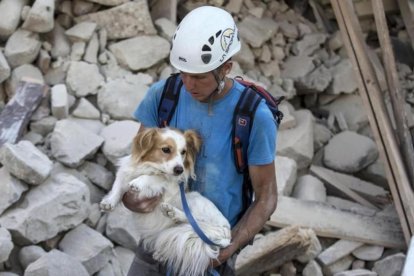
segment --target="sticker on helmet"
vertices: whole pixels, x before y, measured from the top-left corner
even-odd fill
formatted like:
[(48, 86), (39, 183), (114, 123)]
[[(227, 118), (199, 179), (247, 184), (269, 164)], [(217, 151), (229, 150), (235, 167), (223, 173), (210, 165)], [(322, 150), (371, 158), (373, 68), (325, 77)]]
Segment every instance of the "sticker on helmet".
[(225, 50), (226, 54), (228, 52), (231, 45), (233, 41), (234, 31), (233, 29), (227, 28), (223, 33), (221, 37), (221, 46), (224, 52)]
[(224, 52), (219, 60), (219, 62), (223, 62), (226, 58), (234, 39), (234, 36), (235, 28), (231, 29), (232, 28), (227, 28), (229, 29), (224, 30), (221, 36), (220, 42), (221, 44), (222, 49)]

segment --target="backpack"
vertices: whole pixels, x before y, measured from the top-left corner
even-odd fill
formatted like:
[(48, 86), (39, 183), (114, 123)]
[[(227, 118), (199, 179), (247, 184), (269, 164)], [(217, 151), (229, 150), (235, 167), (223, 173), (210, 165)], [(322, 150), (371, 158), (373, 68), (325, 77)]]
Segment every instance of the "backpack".
[[(277, 107), (284, 98), (283, 96), (276, 98), (263, 88), (252, 83), (244, 80), (239, 76), (234, 79), (245, 87), (245, 88), (237, 104), (233, 115), (232, 146), (234, 154), (236, 169), (238, 173), (243, 174), (244, 179), (243, 184), (243, 209), (242, 216), (253, 200), (253, 189), (249, 175), (247, 165), (247, 152), (251, 127), (253, 123), (255, 112), (261, 100), (264, 99), (278, 126), (283, 118), (283, 114)], [(166, 81), (158, 108), (158, 127), (167, 127), (175, 111), (183, 83), (178, 74), (172, 74)]]

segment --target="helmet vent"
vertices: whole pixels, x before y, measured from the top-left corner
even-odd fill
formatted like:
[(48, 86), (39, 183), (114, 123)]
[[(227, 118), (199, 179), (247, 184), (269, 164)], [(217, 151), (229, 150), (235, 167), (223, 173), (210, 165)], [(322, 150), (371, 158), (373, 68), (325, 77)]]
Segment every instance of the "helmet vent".
[(214, 36), (211, 36), (208, 40), (208, 41), (212, 46), (214, 43)]
[(221, 30), (219, 31), (215, 34), (216, 39), (219, 35), (220, 35), (222, 31)]
[(202, 48), (202, 51), (211, 51), (211, 49), (208, 45), (204, 44)]
[(201, 57), (202, 61), (206, 64), (208, 64), (210, 62), (212, 55), (210, 54), (202, 54)]

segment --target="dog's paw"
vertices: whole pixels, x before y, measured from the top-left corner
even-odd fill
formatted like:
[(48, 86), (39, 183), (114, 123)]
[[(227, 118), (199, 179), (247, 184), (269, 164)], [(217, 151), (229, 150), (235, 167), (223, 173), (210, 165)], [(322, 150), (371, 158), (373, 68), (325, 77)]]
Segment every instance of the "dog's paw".
[(175, 223), (181, 223), (186, 221), (186, 218), (184, 213), (180, 210), (168, 203), (163, 202), (160, 204), (160, 208), (164, 216), (165, 216), (171, 219)]
[(140, 192), (142, 190), (141, 187), (140, 183), (141, 183), (139, 178), (137, 178), (129, 182), (129, 188), (134, 191), (136, 192)]
[(160, 208), (164, 216), (171, 218), (175, 216), (175, 212), (174, 210), (175, 208), (170, 204), (165, 202), (161, 202), (163, 203), (160, 203)]
[(103, 198), (99, 205), (102, 212), (103, 211), (113, 211), (115, 208), (117, 204), (117, 202), (111, 198), (110, 197), (106, 197), (104, 198)]

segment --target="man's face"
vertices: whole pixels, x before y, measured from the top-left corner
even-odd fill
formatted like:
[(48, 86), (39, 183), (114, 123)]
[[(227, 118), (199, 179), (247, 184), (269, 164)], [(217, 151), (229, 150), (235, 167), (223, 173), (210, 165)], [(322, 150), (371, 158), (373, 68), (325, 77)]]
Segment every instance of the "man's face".
[(214, 77), (213, 73), (210, 72), (198, 74), (193, 74), (189, 73), (181, 72), (181, 77), (184, 85), (186, 89), (191, 95), (195, 99), (201, 102), (208, 102), (209, 97), (213, 91), (217, 88), (218, 85)]

